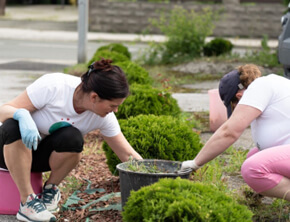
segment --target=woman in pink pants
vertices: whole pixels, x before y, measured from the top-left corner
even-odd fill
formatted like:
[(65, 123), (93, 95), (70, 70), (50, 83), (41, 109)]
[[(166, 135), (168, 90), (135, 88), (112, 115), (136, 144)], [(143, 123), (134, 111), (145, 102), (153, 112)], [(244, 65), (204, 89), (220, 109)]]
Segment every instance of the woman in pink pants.
[(220, 154), (233, 144), (240, 136), (247, 127), (251, 126), (252, 135), (256, 146), (248, 153), (247, 158), (243, 164), (241, 170), (242, 175), (245, 181), (252, 189), (261, 194), (267, 196), (281, 198), (290, 201), (290, 80), (274, 74), (270, 74), (266, 76), (262, 76), (258, 67), (252, 64), (248, 64), (239, 67), (224, 76), (221, 80), (219, 86), (219, 92), (225, 106), (226, 106), (229, 119), (215, 132), (195, 158), (194, 160), (183, 161), (181, 170), (185, 170), (189, 168), (196, 170)]

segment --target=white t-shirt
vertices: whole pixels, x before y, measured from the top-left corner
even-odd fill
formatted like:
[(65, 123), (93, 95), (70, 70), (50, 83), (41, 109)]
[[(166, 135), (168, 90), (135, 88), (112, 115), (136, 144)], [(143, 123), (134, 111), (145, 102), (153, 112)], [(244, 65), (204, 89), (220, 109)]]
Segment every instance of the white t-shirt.
[(275, 146), (280, 145), (290, 144), (290, 80), (280, 76), (274, 74), (270, 74), (270, 75), (258, 78), (253, 81), (245, 91), (239, 103), (240, 104), (248, 105), (256, 108), (262, 111), (261, 115), (251, 123), (251, 128), (253, 139), (257, 145), (260, 150), (268, 148)]
[(79, 129), (83, 135), (93, 130), (100, 129), (100, 131), (104, 136), (111, 137), (117, 135), (120, 131), (120, 126), (114, 113), (112, 112), (104, 117), (101, 117), (90, 111), (86, 111), (80, 114), (76, 113), (73, 106), (73, 95), (76, 88), (81, 82), (81, 78), (79, 77), (61, 73), (53, 73), (44, 75), (27, 87), (27, 92), (32, 104), (38, 109), (32, 113), (32, 117), (37, 125), (38, 129), (42, 136), (49, 135), (51, 131), (55, 130), (64, 125), (71, 125)]

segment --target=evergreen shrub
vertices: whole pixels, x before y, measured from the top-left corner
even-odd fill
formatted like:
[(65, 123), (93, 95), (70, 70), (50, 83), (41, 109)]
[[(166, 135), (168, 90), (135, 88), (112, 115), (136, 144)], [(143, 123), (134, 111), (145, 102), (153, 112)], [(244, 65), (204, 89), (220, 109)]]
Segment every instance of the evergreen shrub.
[(131, 61), (125, 61), (121, 62), (118, 62), (114, 64), (118, 66), (125, 72), (129, 84), (137, 83), (140, 84), (152, 84), (153, 80), (152, 79), (149, 75), (148, 71), (139, 65)]
[[(180, 118), (169, 116), (140, 115), (138, 116), (119, 120), (121, 130), (128, 141), (137, 152), (145, 159), (157, 159), (181, 161), (192, 159), (197, 155), (202, 146), (199, 134), (193, 131), (191, 127), (184, 121)], [(107, 158), (107, 163), (111, 172), (117, 174), (116, 165), (121, 162), (105, 141), (103, 144), (103, 149)]]
[(233, 45), (230, 41), (222, 38), (216, 38), (205, 44), (205, 45), (203, 49), (204, 55), (207, 56), (218, 56), (224, 54), (230, 53), (232, 51)]
[(119, 106), (118, 111), (116, 115), (118, 119), (126, 119), (132, 116), (136, 116), (142, 114), (166, 115), (178, 116), (181, 112), (180, 108), (176, 100), (172, 96), (169, 92), (163, 91), (152, 87), (152, 86), (148, 85), (132, 84), (130, 87), (130, 94), (123, 103), (123, 104)]
[(122, 214), (124, 222), (146, 221), (155, 222), (163, 221), (170, 222), (187, 222), (191, 221), (198, 222), (235, 222), (240, 221), (247, 222), (251, 222), (253, 214), (246, 206), (239, 204), (231, 197), (220, 191), (213, 185), (207, 185), (197, 182), (193, 182), (186, 179), (178, 178), (174, 179), (164, 178), (166, 179), (161, 179), (156, 183), (149, 186), (145, 186), (137, 191), (131, 191), (131, 194), (127, 201)]
[(117, 52), (124, 55), (130, 60), (131, 58), (131, 54), (128, 49), (127, 47), (122, 44), (118, 43), (113, 43), (103, 46), (99, 47), (97, 51), (102, 51), (107, 50), (113, 52), (111, 51)]
[(129, 61), (128, 57), (120, 53), (113, 51), (105, 50), (101, 50), (103, 51), (96, 51), (96, 52), (88, 63), (88, 66), (92, 64), (93, 62), (101, 60), (102, 58), (107, 59), (111, 59), (113, 62), (114, 63), (126, 61)]

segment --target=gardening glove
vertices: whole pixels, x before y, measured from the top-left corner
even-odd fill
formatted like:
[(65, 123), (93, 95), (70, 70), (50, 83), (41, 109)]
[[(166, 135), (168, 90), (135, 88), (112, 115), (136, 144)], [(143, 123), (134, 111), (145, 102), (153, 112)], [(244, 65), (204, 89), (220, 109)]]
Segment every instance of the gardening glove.
[(182, 164), (180, 170), (179, 169), (178, 173), (182, 173), (187, 172), (191, 170), (191, 171), (195, 171), (201, 167), (202, 166), (198, 166), (195, 161), (196, 160), (190, 160), (182, 162)]
[(27, 148), (32, 149), (37, 150), (38, 143), (41, 138), (35, 123), (30, 114), (28, 110), (24, 109), (17, 109), (13, 116), (13, 119), (17, 120), (19, 123), (19, 127), (21, 135), (22, 140), (24, 144)]

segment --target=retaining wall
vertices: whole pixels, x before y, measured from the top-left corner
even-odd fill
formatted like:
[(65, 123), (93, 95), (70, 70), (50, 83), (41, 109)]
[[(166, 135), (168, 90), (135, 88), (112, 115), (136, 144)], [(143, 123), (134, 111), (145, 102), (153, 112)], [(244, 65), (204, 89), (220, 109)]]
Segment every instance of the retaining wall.
[[(91, 0), (89, 8), (89, 31), (120, 33), (144, 33), (148, 28), (150, 24), (148, 20), (150, 18), (158, 18), (160, 9), (161, 10), (168, 12), (176, 6), (180, 6), (186, 9), (199, 11), (204, 7), (210, 7), (213, 11), (222, 10), (221, 17), (217, 22), (216, 20), (213, 36), (228, 37), (241, 37), (262, 38), (264, 34), (273, 39), (277, 39), (282, 30), (280, 20), (286, 9), (284, 5), (280, 3), (240, 4), (235, 0), (223, 0), (224, 3), (212, 4), (203, 4), (191, 2), (176, 3), (161, 3), (137, 2), (133, 3), (123, 2), (115, 2), (104, 0)], [(152, 28), (148, 33), (155, 34), (160, 34), (158, 30)]]

